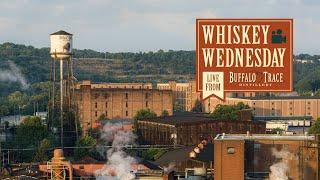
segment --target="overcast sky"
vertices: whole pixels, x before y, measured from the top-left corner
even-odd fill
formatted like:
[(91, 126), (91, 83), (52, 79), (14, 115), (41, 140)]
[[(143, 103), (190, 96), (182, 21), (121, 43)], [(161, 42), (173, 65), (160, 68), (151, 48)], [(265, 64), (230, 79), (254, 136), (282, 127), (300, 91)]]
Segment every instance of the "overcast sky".
[(221, 0), (106, 0), (59, 0), (55, 1), (51, 0), (0, 0), (0, 43), (7, 42), (12, 42), (22, 44), (32, 45), (36, 47), (49, 47), (49, 34), (62, 29), (74, 34), (74, 47), (81, 49), (87, 48), (101, 51), (118, 52), (129, 51), (133, 52), (142, 51), (155, 51), (159, 49), (168, 50), (168, 49), (179, 50), (195, 50), (195, 18), (294, 18), (294, 53), (303, 53), (320, 54), (320, 0), (314, 0)]

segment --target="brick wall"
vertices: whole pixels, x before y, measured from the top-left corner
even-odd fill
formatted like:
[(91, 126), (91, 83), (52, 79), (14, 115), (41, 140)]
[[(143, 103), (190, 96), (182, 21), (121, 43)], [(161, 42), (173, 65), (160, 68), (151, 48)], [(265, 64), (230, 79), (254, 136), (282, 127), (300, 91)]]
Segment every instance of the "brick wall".
[[(159, 117), (164, 110), (168, 111), (171, 116), (173, 111), (172, 91), (168, 90), (163, 90), (153, 89), (147, 86), (149, 88), (139, 88), (133, 87), (129, 88), (124, 88), (123, 83), (121, 89), (115, 86), (108, 88), (107, 85), (99, 87), (88, 84), (79, 86), (75, 91), (76, 106), (78, 110), (78, 114), (82, 128), (86, 131), (96, 122), (101, 115), (105, 115), (109, 119), (132, 119), (137, 111), (148, 108), (155, 112)], [(126, 87), (130, 87), (129, 84)]]

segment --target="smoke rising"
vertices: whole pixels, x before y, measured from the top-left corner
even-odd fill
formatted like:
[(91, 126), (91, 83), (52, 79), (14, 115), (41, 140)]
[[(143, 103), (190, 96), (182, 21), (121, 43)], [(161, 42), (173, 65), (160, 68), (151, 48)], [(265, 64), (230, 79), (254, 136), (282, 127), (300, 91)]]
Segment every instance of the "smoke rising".
[(104, 151), (101, 152), (101, 147), (99, 148), (100, 152), (106, 154), (107, 162), (103, 168), (95, 172), (97, 180), (109, 179), (128, 180), (136, 178), (132, 170), (132, 164), (137, 163), (136, 159), (127, 154), (124, 150), (124, 146), (134, 145), (136, 137), (131, 131), (125, 131), (118, 127), (122, 125), (121, 123), (113, 124), (108, 122), (103, 128), (101, 138), (105, 143), (112, 143), (112, 148), (109, 148), (106, 152)]
[(21, 72), (21, 71), (14, 62), (10, 61), (8, 61), (9, 67), (11, 69), (7, 70), (1, 70), (0, 73), (0, 81), (9, 82), (16, 82), (20, 83), (21, 86), (24, 90), (28, 88), (29, 86), (25, 78)]
[(270, 167), (270, 172), (271, 170), (269, 177), (270, 180), (289, 180), (288, 174), (290, 173), (289, 164), (291, 160), (294, 160), (298, 158), (292, 153), (291, 154), (287, 148), (284, 148), (279, 151), (275, 148), (272, 148), (272, 155), (276, 158), (280, 160), (271, 166)]

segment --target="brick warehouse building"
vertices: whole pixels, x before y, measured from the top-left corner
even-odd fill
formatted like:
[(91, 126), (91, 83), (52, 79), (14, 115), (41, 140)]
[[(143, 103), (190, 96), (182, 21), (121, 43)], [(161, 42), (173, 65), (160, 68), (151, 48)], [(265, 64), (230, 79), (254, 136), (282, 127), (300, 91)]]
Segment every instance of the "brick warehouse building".
[(271, 175), (271, 179), (275, 175), (283, 174), (287, 177), (282, 179), (298, 180), (305, 179), (319, 179), (319, 142), (317, 138), (313, 136), (302, 135), (298, 136), (273, 135), (259, 134), (248, 135), (244, 134), (229, 134), (225, 135), (218, 135), (214, 141), (214, 167), (215, 171), (214, 176), (214, 180), (224, 180), (228, 179), (232, 180), (253, 179), (268, 179)]
[(235, 121), (227, 120), (214, 120), (211, 118), (198, 114), (194, 114), (192, 115), (181, 115), (177, 116), (161, 117), (149, 119), (141, 120), (138, 121), (138, 130), (141, 136), (142, 142), (147, 144), (174, 145), (172, 144), (181, 145), (196, 145), (204, 139), (212, 140), (217, 134), (222, 133), (245, 133), (249, 131), (253, 133), (265, 133), (266, 129), (266, 123), (259, 121), (249, 121), (239, 120)]
[(160, 89), (172, 90), (173, 92), (173, 97), (174, 103), (180, 106), (183, 110), (184, 111), (191, 111), (194, 106), (197, 99), (200, 100), (201, 98), (201, 94), (198, 92), (196, 92), (196, 83), (195, 81), (191, 81), (184, 83), (178, 83), (174, 81), (170, 81), (167, 83), (157, 83), (157, 88)]
[(133, 83), (91, 83), (91, 81), (82, 81), (76, 85), (75, 92), (75, 100), (78, 111), (78, 114), (81, 125), (84, 132), (91, 128), (101, 115), (105, 115), (109, 119), (132, 119), (136, 112), (139, 110), (148, 108), (155, 112), (157, 115), (161, 115), (164, 110), (168, 111), (171, 116), (173, 112), (172, 91), (168, 90), (163, 90), (153, 89), (151, 84)]
[(226, 104), (231, 105), (239, 103), (237, 102), (242, 102), (250, 106), (253, 110), (254, 117), (255, 116), (273, 117), (280, 116), (290, 117), (312, 116), (313, 119), (317, 119), (320, 115), (320, 97), (313, 97), (291, 96), (275, 96), (271, 97), (252, 97), (230, 98), (226, 98), (226, 101), (224, 102), (215, 98), (210, 98), (204, 102), (205, 112), (212, 112), (217, 104)]

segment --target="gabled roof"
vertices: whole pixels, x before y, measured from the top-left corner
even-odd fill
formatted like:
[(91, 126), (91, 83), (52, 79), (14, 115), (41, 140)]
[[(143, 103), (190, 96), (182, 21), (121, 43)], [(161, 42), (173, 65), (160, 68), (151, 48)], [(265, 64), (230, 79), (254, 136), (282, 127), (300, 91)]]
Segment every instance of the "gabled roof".
[(73, 35), (65, 31), (61, 30), (56, 32), (55, 32), (49, 35)]

